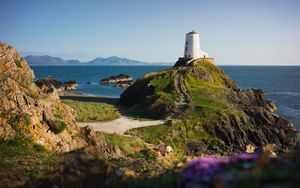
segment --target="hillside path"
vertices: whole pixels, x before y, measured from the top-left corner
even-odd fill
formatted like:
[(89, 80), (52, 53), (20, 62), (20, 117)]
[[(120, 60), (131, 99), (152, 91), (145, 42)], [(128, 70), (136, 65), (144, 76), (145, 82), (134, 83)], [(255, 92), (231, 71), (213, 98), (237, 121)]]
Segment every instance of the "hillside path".
[(96, 131), (99, 131), (107, 133), (114, 133), (123, 134), (128, 130), (134, 128), (150, 126), (155, 125), (165, 124), (167, 121), (162, 120), (144, 121), (139, 120), (131, 119), (125, 116), (121, 116), (121, 117), (117, 119), (112, 121), (102, 122), (90, 122), (78, 123), (79, 126), (82, 127), (88, 126), (92, 128)]
[(184, 82), (184, 79), (182, 74), (179, 70), (175, 78), (175, 88), (179, 95), (179, 96), (176, 102), (178, 103), (178, 107), (177, 111), (170, 115), (171, 120), (172, 119), (175, 119), (183, 113), (186, 109), (188, 105), (188, 104), (191, 100), (191, 99), (187, 91), (186, 86)]

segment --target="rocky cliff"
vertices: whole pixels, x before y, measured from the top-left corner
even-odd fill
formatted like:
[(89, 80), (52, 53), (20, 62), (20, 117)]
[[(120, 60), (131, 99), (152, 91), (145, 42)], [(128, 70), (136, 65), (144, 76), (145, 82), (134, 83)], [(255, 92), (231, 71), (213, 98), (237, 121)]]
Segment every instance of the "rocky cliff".
[(122, 94), (119, 103), (130, 108), (130, 110), (142, 116), (160, 118), (169, 118), (173, 122), (171, 126), (160, 139), (166, 142), (176, 142), (188, 150), (193, 150), (188, 147), (202, 147), (202, 150), (228, 151), (232, 152), (244, 150), (248, 144), (260, 147), (270, 144), (276, 144), (282, 151), (293, 147), (300, 141), (296, 130), (292, 124), (276, 114), (276, 107), (274, 102), (265, 100), (263, 91), (258, 89), (251, 89), (243, 90), (239, 89), (235, 82), (224, 73), (222, 69), (205, 60), (198, 59), (191, 63), (190, 66), (179, 66), (166, 70), (149, 74), (138, 80)]
[(119, 149), (106, 143), (104, 136), (100, 133), (96, 133), (88, 127), (81, 129), (76, 125), (75, 119), (76, 115), (75, 111), (60, 101), (54, 86), (44, 92), (33, 83), (34, 78), (34, 74), (23, 58), (17, 53), (16, 49), (3, 43), (0, 43), (0, 130), (0, 140), (21, 139), (29, 139), (38, 144), (43, 145), (46, 149), (54, 151), (69, 151), (88, 146), (94, 154), (102, 158), (117, 157), (121, 155)]
[(67, 151), (82, 147), (87, 143), (80, 137), (80, 129), (77, 127), (75, 119), (75, 113), (71, 108), (60, 102), (56, 91), (54, 88), (46, 93), (42, 93), (40, 89), (33, 83), (34, 78), (34, 74), (23, 58), (19, 55), (15, 49), (5, 44), (0, 43), (0, 104), (0, 137), (3, 139), (11, 139), (18, 136), (23, 137), (27, 137), (31, 139), (35, 142), (55, 151)]

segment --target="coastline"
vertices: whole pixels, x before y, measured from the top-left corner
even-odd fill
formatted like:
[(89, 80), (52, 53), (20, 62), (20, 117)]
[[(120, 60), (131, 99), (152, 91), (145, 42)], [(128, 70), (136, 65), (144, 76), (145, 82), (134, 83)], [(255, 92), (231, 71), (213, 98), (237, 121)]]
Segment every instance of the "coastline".
[(109, 104), (117, 104), (119, 98), (115, 97), (97, 96), (93, 95), (89, 95), (85, 94), (77, 93), (70, 91), (63, 91), (59, 92), (59, 98), (62, 99), (68, 99), (81, 101), (86, 102), (101, 102)]

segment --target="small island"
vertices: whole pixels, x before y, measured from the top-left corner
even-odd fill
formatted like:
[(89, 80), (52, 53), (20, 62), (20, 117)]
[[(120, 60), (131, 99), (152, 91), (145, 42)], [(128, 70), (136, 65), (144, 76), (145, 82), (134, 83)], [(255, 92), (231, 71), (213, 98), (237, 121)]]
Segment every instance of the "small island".
[(57, 90), (58, 91), (73, 90), (77, 89), (78, 85), (76, 81), (77, 80), (63, 81), (59, 81), (54, 78), (50, 77), (43, 77), (42, 79), (35, 81), (35, 84), (43, 91), (45, 91), (52, 87), (52, 86), (56, 88)]
[(104, 85), (109, 84), (113, 84), (114, 87), (120, 87), (124, 88), (128, 87), (133, 84), (133, 78), (128, 75), (124, 74), (118, 74), (120, 75), (112, 76), (111, 76), (107, 78), (103, 78), (100, 82), (100, 84)]

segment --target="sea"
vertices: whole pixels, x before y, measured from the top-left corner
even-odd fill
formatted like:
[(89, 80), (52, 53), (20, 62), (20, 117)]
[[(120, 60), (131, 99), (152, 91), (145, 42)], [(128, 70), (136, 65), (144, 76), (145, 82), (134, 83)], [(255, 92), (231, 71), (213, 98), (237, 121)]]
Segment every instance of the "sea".
[[(261, 89), (266, 92), (266, 98), (273, 100), (276, 102), (278, 108), (277, 113), (294, 124), (299, 132), (300, 130), (300, 66), (220, 66), (229, 76), (235, 80), (240, 88), (245, 89), (252, 88)], [(60, 81), (76, 80), (79, 85), (78, 89), (73, 92), (77, 93), (95, 96), (118, 97), (126, 89), (122, 88), (117, 88), (110, 85), (101, 85), (99, 81), (104, 78), (120, 74), (127, 74), (131, 76), (135, 79), (137, 79), (148, 73), (165, 69), (170, 68), (170, 66), (31, 66), (34, 72), (37, 80), (43, 77), (51, 76)]]

